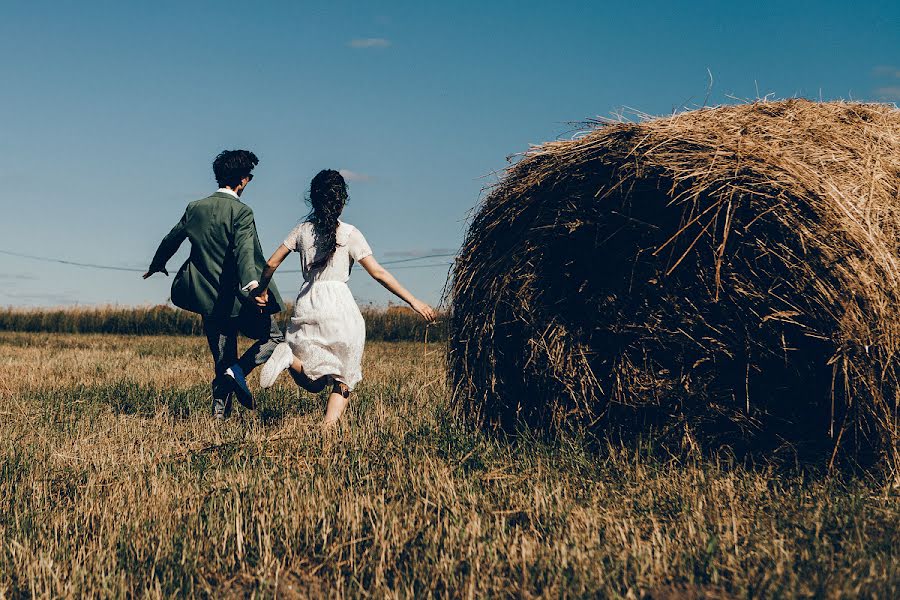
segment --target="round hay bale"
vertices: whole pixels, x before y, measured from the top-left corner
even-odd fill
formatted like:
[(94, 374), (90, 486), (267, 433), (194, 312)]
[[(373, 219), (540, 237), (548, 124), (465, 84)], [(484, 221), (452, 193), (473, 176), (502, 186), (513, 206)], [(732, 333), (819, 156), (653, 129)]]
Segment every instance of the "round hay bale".
[(449, 364), (456, 405), (481, 423), (509, 431), (520, 424), (552, 429), (567, 424), (627, 434), (653, 429), (665, 441), (728, 444), (737, 451), (771, 451), (787, 447), (800, 458), (833, 461), (841, 455), (868, 462), (882, 456), (896, 465), (898, 424), (898, 344), (900, 340), (900, 111), (888, 105), (788, 100), (704, 109), (638, 123), (605, 123), (575, 140), (546, 143), (527, 152), (491, 191), (474, 217), (452, 276)]

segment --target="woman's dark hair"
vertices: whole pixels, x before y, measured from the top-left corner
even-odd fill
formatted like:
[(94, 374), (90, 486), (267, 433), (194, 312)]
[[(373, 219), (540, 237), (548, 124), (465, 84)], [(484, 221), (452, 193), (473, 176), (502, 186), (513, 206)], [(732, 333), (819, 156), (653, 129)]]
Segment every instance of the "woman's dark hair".
[(309, 265), (309, 269), (313, 270), (325, 266), (333, 255), (337, 247), (336, 235), (338, 224), (338, 220), (348, 199), (347, 185), (342, 175), (336, 170), (326, 169), (319, 172), (311, 181), (308, 201), (312, 209), (307, 218), (314, 226), (318, 259)]
[(252, 170), (257, 165), (259, 161), (255, 154), (247, 150), (227, 150), (220, 153), (214, 160), (213, 165), (213, 169), (217, 183), (221, 187), (227, 187), (234, 188), (238, 186), (244, 178), (250, 176)]

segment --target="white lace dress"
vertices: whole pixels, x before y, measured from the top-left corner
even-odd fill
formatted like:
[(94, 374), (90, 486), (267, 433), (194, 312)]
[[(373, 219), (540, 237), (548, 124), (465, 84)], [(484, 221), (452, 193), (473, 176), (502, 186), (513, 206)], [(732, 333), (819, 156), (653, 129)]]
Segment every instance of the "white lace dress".
[(284, 241), (284, 245), (292, 251), (299, 253), (304, 282), (296, 299), (292, 318), (286, 333), (286, 340), (296, 357), (302, 362), (304, 373), (313, 381), (329, 375), (353, 389), (362, 378), (361, 363), (365, 340), (365, 326), (363, 318), (347, 284), (353, 263), (371, 255), (372, 251), (360, 231), (347, 223), (339, 222), (337, 233), (337, 250), (324, 267), (311, 271), (308, 266), (318, 258), (319, 252), (316, 246), (316, 234), (312, 223), (303, 222), (293, 229)]

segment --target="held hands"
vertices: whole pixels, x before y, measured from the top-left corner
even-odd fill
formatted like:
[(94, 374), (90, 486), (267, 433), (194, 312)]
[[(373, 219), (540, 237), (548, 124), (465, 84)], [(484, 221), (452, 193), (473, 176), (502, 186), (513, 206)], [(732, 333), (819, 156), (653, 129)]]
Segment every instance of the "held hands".
[(416, 299), (414, 299), (410, 304), (413, 310), (423, 317), (428, 323), (433, 323), (437, 316), (436, 311), (429, 305)]
[(267, 306), (269, 298), (268, 289), (266, 288), (261, 291), (262, 292), (253, 291), (251, 295), (252, 295), (256, 304), (260, 308), (264, 308)]
[(269, 296), (267, 287), (259, 286), (259, 282), (254, 280), (241, 290), (248, 292), (250, 298), (252, 298), (256, 305), (261, 311), (267, 307)]
[(142, 279), (146, 279), (153, 275), (154, 273), (159, 272), (160, 272), (167, 276), (169, 275), (168, 271), (164, 268), (161, 269), (157, 271), (153, 271), (149, 270), (143, 274)]

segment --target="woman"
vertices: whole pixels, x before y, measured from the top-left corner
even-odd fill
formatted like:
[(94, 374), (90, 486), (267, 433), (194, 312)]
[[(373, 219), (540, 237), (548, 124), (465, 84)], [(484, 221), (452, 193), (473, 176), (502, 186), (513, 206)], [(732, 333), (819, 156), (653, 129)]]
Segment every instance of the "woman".
[(261, 370), (260, 385), (264, 388), (271, 387), (282, 371), (289, 369), (299, 385), (312, 392), (321, 391), (329, 382), (333, 385), (326, 409), (324, 424), (334, 424), (342, 415), (349, 401), (350, 392), (361, 379), (361, 363), (365, 339), (365, 323), (347, 284), (353, 262), (359, 262), (374, 279), (404, 301), (429, 322), (434, 320), (435, 312), (430, 306), (418, 300), (376, 261), (361, 231), (339, 219), (348, 198), (346, 182), (341, 174), (334, 170), (322, 170), (312, 179), (309, 196), (312, 209), (306, 220), (293, 229), (282, 244), (268, 260), (259, 285), (253, 292), (261, 302), (266, 299), (268, 285), (277, 268), (292, 251), (299, 253), (304, 282), (297, 297), (291, 322), (286, 333), (286, 342), (279, 345)]

